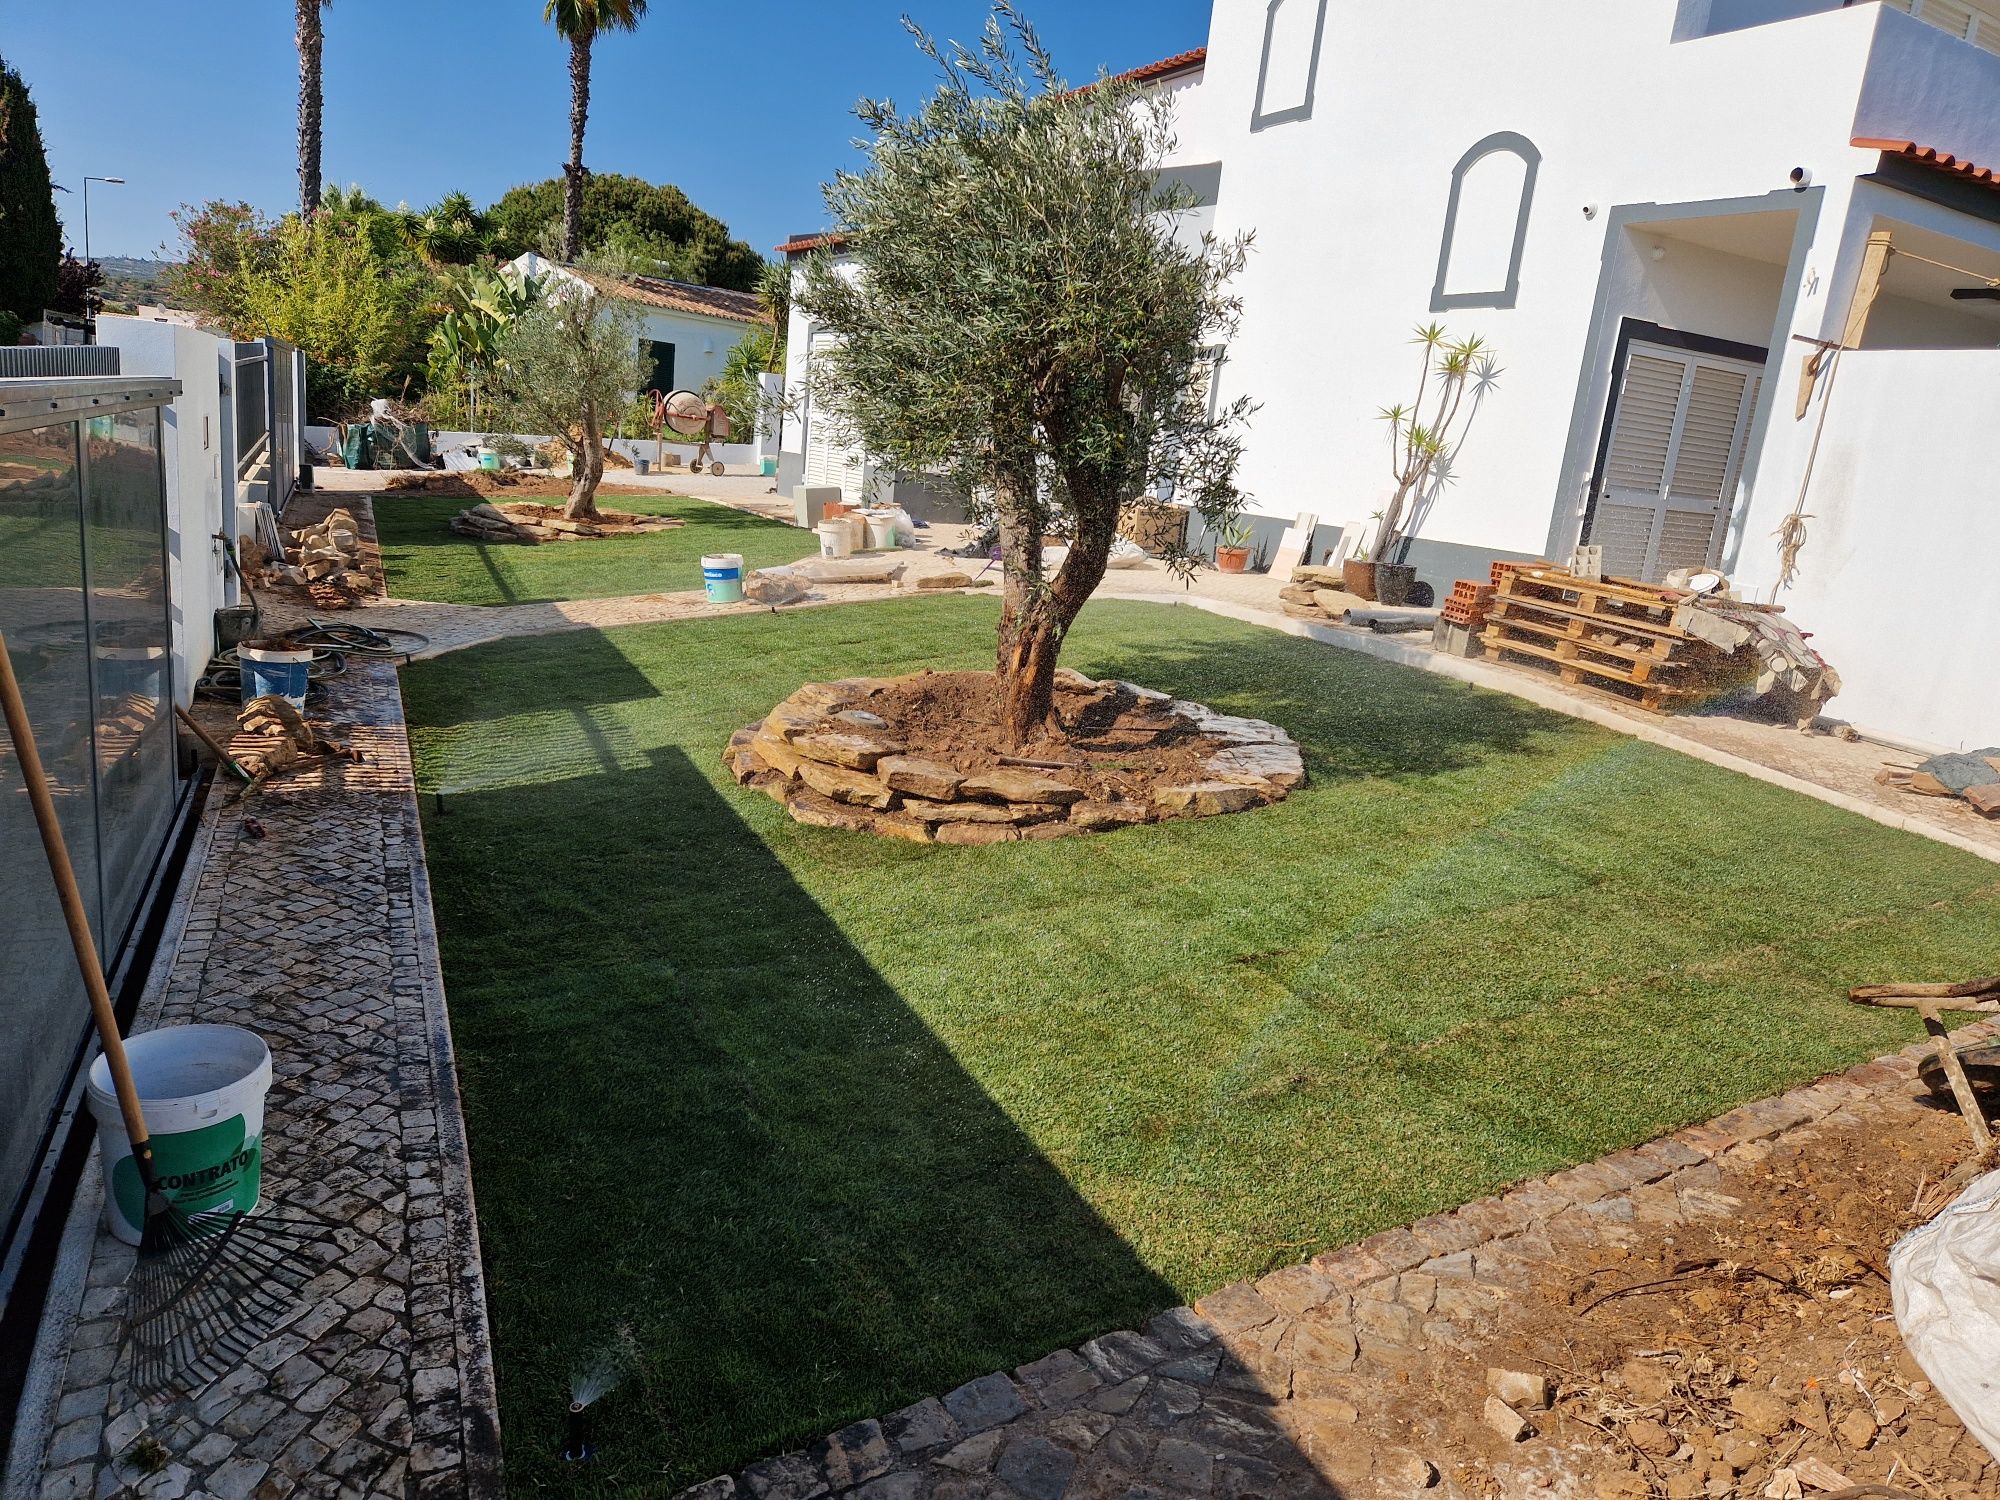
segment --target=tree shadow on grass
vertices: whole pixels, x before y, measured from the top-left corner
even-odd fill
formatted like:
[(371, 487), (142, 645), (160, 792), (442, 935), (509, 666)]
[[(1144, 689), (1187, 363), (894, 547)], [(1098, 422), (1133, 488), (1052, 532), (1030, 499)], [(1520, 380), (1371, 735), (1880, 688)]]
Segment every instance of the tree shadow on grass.
[(1300, 743), (1310, 776), (1318, 780), (1422, 777), (1450, 772), (1530, 749), (1536, 737), (1554, 732), (1589, 732), (1573, 721), (1500, 693), (1480, 690), (1430, 673), (1278, 633), (1259, 630), (1239, 640), (1169, 639), (1143, 650), (1120, 646), (1076, 663), (1093, 675), (1123, 678), (1228, 712), (1260, 717), (1280, 725)]
[[(1035, 1148), (686, 757), (668, 749), (640, 768), (456, 795), (427, 826), (460, 1068), (464, 1078), (489, 1291), (497, 1335), (510, 1487), (613, 1493), (647, 1482), (671, 1489), (1110, 1329), (1133, 1325), (1179, 1300)], [(636, 1352), (631, 1381), (602, 1405), (599, 1460), (583, 1472), (556, 1463), (570, 1373), (622, 1331)]]

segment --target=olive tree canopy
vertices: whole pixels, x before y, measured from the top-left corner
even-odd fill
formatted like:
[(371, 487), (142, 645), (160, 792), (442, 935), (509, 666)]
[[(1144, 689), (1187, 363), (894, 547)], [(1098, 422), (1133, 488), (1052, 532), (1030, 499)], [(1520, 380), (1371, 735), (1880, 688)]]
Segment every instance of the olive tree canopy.
[[(1213, 527), (1233, 522), (1244, 500), (1233, 484), (1247, 399), (1217, 410), (1210, 390), (1215, 348), (1232, 333), (1241, 309), (1228, 288), (1248, 241), (1191, 243), (1175, 232), (1192, 199), (1161, 175), (1173, 142), (1169, 97), (1116, 78), (1072, 90), (1011, 0), (998, 0), (977, 49), (940, 43), (906, 22), (943, 77), (937, 92), (912, 114), (886, 101), (864, 101), (857, 110), (870, 134), (866, 169), (838, 175), (825, 191), (847, 264), (824, 252), (808, 263), (797, 296), (802, 311), (835, 340), (812, 375), (815, 404), (834, 411), (883, 465), (949, 476), (972, 501), (976, 518), (997, 521), (1005, 583), (997, 656), (1008, 739), (1019, 745), (1050, 727), (1053, 675), (1065, 633), (1104, 575), (1121, 507), (1165, 481)], [(1054, 534), (1070, 542), (1060, 566), (1045, 566), (1045, 543)]]

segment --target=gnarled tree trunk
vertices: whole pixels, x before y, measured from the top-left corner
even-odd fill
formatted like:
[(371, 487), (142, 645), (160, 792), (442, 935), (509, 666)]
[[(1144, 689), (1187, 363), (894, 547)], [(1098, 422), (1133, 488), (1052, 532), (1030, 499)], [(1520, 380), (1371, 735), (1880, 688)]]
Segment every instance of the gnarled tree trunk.
[(296, 0), (296, 43), (299, 56), (298, 163), (301, 215), (309, 216), (320, 208), (322, 191), (321, 169), (323, 92), (322, 83), (323, 23), (321, 12), (324, 0)]
[(582, 29), (571, 38), (570, 76), (572, 88), (570, 118), (571, 138), (570, 153), (565, 173), (563, 252), (565, 261), (576, 262), (581, 252), (581, 220), (584, 178), (583, 151), (589, 104), (592, 32)]
[(571, 492), (564, 509), (564, 518), (574, 521), (590, 521), (598, 518), (595, 498), (605, 467), (601, 428), (596, 412), (587, 413), (581, 425), (580, 440), (572, 444), (573, 473)]
[(1095, 476), (1071, 475), (1068, 485), (1075, 504), (1075, 534), (1065, 561), (1052, 581), (1043, 579), (1040, 519), (1023, 516), (1028, 507), (1000, 507), (1000, 534), (1003, 551), (1004, 586), (996, 665), (1002, 697), (1002, 729), (1009, 748), (1020, 748), (1054, 727), (1053, 681), (1068, 630), (1103, 578), (1116, 531), (1117, 503), (1115, 493), (1098, 493)]

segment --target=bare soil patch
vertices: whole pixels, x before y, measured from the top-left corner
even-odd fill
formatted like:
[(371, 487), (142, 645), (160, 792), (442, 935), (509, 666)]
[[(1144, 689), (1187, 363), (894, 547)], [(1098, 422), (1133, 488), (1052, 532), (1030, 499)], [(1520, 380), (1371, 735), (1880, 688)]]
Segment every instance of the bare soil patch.
[[(1936, 1500), (2000, 1497), (2000, 1467), (1968, 1433), (1904, 1348), (1891, 1313), (1886, 1258), (1895, 1241), (1942, 1206), (1932, 1190), (1969, 1151), (1965, 1124), (1947, 1112), (1913, 1108), (1890, 1123), (1841, 1117), (1733, 1151), (1711, 1187), (1713, 1216), (1648, 1226), (1643, 1195), (1625, 1235), (1556, 1258), (1501, 1313), (1498, 1336), (1483, 1345), (1445, 1352), (1357, 1404), (1362, 1431), (1395, 1431), (1466, 1496), (1594, 1496), (1609, 1500), (1808, 1496), (1869, 1484)], [(1487, 1403), (1496, 1369), (1552, 1379), (1556, 1395), (1550, 1410), (1522, 1409), (1531, 1433), (1515, 1442), (1497, 1432)]]
[[(567, 498), (570, 492), (569, 479), (549, 473), (514, 470), (450, 472), (426, 470), (422, 471), (398, 471), (384, 476), (383, 488), (387, 491), (474, 499), (505, 498)], [(662, 495), (672, 494), (670, 490), (663, 489), (655, 493)]]

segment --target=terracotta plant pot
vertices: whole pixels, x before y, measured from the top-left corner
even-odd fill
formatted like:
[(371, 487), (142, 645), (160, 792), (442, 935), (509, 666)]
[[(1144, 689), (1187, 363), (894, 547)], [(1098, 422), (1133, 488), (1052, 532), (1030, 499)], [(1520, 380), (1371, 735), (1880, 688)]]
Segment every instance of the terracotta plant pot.
[(1367, 560), (1347, 559), (1342, 562), (1343, 590), (1372, 603), (1376, 598), (1376, 564)]
[(1232, 574), (1240, 574), (1246, 572), (1251, 554), (1251, 550), (1248, 546), (1234, 547), (1217, 545), (1215, 554), (1217, 571)]
[(1416, 569), (1411, 565), (1379, 563), (1375, 566), (1374, 575), (1375, 600), (1384, 606), (1399, 607), (1407, 604), (1416, 579)]

